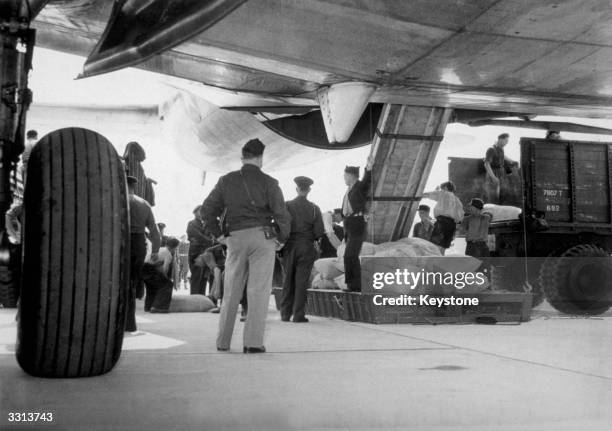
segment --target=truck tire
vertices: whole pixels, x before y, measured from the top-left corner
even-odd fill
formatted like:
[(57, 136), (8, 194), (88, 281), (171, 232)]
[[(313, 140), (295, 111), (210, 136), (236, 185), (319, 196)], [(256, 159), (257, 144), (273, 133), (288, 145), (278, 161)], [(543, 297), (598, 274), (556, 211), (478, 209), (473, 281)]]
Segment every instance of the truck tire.
[(125, 172), (117, 153), (104, 137), (87, 129), (65, 128), (46, 135), (34, 148), (29, 159), (24, 200), (23, 257), (23, 271), (16, 355), (19, 365), (29, 374), (42, 377), (83, 377), (104, 374), (113, 368), (120, 356), (124, 332), (129, 275), (129, 221)]
[[(612, 297), (609, 286), (609, 281), (612, 277), (612, 261), (609, 254), (600, 247), (590, 244), (582, 244), (571, 247), (558, 257), (550, 256), (545, 260), (540, 273), (540, 281), (544, 289), (547, 300), (557, 310), (567, 314), (584, 315), (596, 315), (604, 313), (612, 306)], [(602, 259), (579, 260), (575, 258), (600, 258)]]

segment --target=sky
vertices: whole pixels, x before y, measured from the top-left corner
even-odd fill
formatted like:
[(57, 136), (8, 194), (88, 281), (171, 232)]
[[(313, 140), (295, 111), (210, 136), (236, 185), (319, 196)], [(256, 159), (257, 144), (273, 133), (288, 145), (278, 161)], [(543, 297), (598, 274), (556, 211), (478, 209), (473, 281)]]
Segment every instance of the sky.
[[(72, 126), (88, 127), (106, 136), (121, 156), (127, 142), (135, 140), (142, 144), (148, 156), (143, 164), (146, 174), (157, 181), (155, 215), (157, 220), (166, 223), (168, 234), (181, 237), (192, 214), (193, 207), (202, 202), (220, 176), (229, 170), (225, 167), (206, 171), (183, 157), (171, 143), (165, 141), (160, 129), (160, 122), (156, 115), (136, 115), (128, 111), (126, 107), (155, 107), (167, 100), (176, 90), (168, 84), (170, 79), (162, 75), (131, 68), (96, 77), (74, 80), (82, 69), (84, 58), (39, 48), (35, 48), (34, 64), (29, 83), (34, 95), (34, 102), (28, 117), (28, 128), (38, 129), (40, 137), (55, 129)], [(364, 165), (370, 150), (370, 145), (358, 149), (338, 151), (321, 151), (321, 159), (282, 171), (276, 171), (264, 162), (264, 171), (277, 178), (286, 199), (295, 197), (295, 185), (292, 180), (297, 175), (307, 175), (315, 181), (309, 198), (324, 210), (340, 207), (345, 188), (342, 177), (344, 165)], [(545, 131), (487, 126), (475, 128), (460, 124), (449, 124), (426, 187), (432, 189), (448, 178), (448, 157), (483, 157), (487, 148), (495, 142), (496, 136), (503, 132), (510, 132), (510, 140), (505, 153), (515, 160), (519, 159), (519, 139), (524, 136), (544, 138)], [(612, 138), (603, 136), (564, 133), (562, 138), (605, 141)], [(556, 120), (579, 122), (604, 127), (612, 127), (611, 121), (562, 118)], [(113, 107), (111, 111), (99, 112), (82, 107)], [(48, 105), (72, 107), (67, 111), (47, 107)], [(556, 119), (551, 117), (538, 117), (544, 120)]]

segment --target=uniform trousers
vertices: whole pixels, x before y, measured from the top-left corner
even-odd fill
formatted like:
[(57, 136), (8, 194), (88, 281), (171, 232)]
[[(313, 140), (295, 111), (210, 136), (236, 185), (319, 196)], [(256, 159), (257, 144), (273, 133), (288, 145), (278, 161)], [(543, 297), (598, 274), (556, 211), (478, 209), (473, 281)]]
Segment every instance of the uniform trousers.
[(350, 216), (344, 218), (344, 224), (346, 245), (344, 254), (345, 282), (349, 291), (361, 291), (361, 269), (359, 256), (364, 240), (366, 229), (366, 223), (363, 216)]
[(143, 233), (138, 234), (132, 233), (131, 235), (130, 262), (130, 282), (128, 296), (127, 313), (125, 330), (129, 332), (133, 332), (137, 330), (136, 321), (136, 299), (138, 287), (142, 282), (142, 270), (147, 251), (146, 246), (145, 234)]
[(205, 249), (199, 248), (189, 249), (188, 261), (191, 274), (190, 283), (190, 294), (197, 294), (206, 295), (206, 285), (208, 278), (209, 273), (208, 268), (201, 266), (196, 265), (195, 262), (196, 258), (202, 253), (203, 253)]
[(267, 314), (272, 285), (272, 281), (275, 258), (276, 241), (266, 239), (262, 227), (256, 227), (231, 232), (227, 240), (227, 253), (225, 265), (224, 290), (219, 322), (219, 330), (217, 338), (217, 348), (226, 349), (230, 347), (238, 307), (246, 284), (248, 305), (248, 311), (244, 329), (243, 347), (262, 347), (264, 343), (265, 321)]
[(283, 250), (283, 259), (285, 274), (281, 303), (281, 318), (287, 320), (293, 315), (293, 320), (299, 320), (305, 318), (306, 290), (310, 287), (309, 283), (313, 265), (316, 259), (316, 251), (312, 241), (302, 240), (294, 242), (288, 242)]

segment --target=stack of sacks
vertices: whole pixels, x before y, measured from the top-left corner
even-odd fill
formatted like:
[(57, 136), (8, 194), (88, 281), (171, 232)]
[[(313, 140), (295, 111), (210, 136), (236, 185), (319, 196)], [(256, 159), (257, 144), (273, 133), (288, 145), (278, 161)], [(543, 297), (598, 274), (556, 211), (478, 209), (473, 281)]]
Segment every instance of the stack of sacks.
[[(342, 278), (344, 281), (344, 262), (343, 258), (345, 249), (345, 243), (342, 243), (337, 250), (337, 258), (327, 258), (319, 259), (314, 263), (313, 272), (315, 275), (312, 284), (312, 288), (323, 289), (335, 289), (343, 287), (337, 284), (337, 279)], [(373, 255), (377, 246), (368, 242), (364, 242), (362, 248), (360, 256)]]
[(215, 306), (211, 299), (204, 295), (196, 294), (191, 295), (173, 295), (169, 310), (171, 313), (180, 312), (207, 312), (214, 308)]
[(485, 204), (482, 212), (486, 212), (492, 215), (492, 222), (501, 221), (506, 221), (517, 220), (519, 216), (522, 212), (521, 208), (513, 206), (507, 206), (491, 204)]
[[(418, 238), (404, 238), (398, 241), (384, 243), (377, 245), (365, 241), (360, 254), (361, 256), (392, 257), (441, 256), (438, 247), (428, 241)], [(344, 264), (343, 260), (345, 245), (343, 243), (337, 250), (338, 258), (330, 258), (320, 259), (315, 262), (313, 270), (315, 274), (312, 284), (312, 288), (323, 289), (343, 288), (344, 284)]]
[(406, 257), (429, 256), (441, 256), (441, 254), (438, 247), (429, 241), (419, 238), (407, 237), (393, 242), (388, 242), (377, 245), (373, 256), (380, 257)]

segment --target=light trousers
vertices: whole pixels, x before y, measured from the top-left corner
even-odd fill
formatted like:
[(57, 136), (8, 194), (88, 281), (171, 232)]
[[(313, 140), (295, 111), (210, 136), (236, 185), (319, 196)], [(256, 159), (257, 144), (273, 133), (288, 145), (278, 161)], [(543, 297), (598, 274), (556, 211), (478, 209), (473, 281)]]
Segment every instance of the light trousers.
[(230, 347), (238, 306), (241, 300), (245, 286), (247, 290), (248, 311), (244, 329), (243, 346), (248, 347), (260, 347), (264, 346), (265, 321), (267, 314), (272, 285), (272, 281), (275, 259), (276, 242), (272, 239), (267, 240), (261, 227), (232, 231), (227, 240), (227, 255), (225, 264), (224, 295), (220, 313), (217, 347), (225, 349)]

